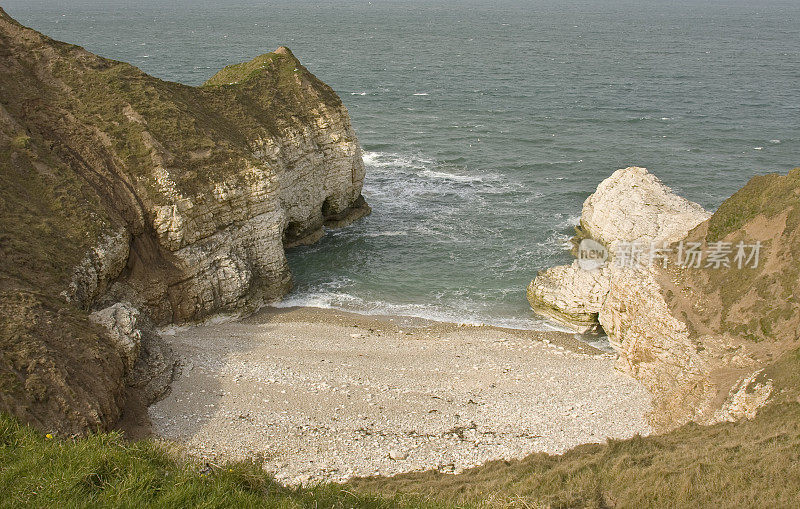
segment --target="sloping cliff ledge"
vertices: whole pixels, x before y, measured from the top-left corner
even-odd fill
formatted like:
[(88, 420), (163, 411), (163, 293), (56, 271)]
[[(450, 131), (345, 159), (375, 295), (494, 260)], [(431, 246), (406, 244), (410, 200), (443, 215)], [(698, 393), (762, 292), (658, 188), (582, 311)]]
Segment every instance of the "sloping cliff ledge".
[(361, 195), (364, 173), (362, 154), (347, 111), (336, 93), (301, 65), (287, 47), (222, 70), (200, 88), (154, 79), (131, 65), (102, 58), (74, 45), (58, 42), (19, 24), (0, 9), (0, 208), (0, 342), (0, 407), (39, 427), (66, 433), (108, 428), (119, 420), (124, 405), (135, 400), (144, 405), (164, 391), (176, 364), (152, 326), (200, 320), (212, 314), (246, 312), (283, 296), (292, 286), (284, 248), (320, 239), (324, 226), (341, 227), (371, 211)]
[[(795, 355), (800, 343), (800, 167), (783, 176), (775, 174), (755, 177), (711, 214), (675, 194), (643, 168), (632, 167), (616, 171), (585, 201), (578, 233), (607, 247), (611, 257), (604, 265), (587, 271), (577, 259), (572, 265), (551, 268), (537, 275), (528, 288), (528, 298), (533, 310), (581, 330), (602, 325), (619, 357), (617, 367), (643, 382), (655, 399), (651, 422), (658, 429), (668, 429), (690, 421), (706, 424), (753, 417), (761, 406), (779, 396), (772, 374), (784, 357)], [(633, 246), (641, 255), (637, 263), (632, 263)]]

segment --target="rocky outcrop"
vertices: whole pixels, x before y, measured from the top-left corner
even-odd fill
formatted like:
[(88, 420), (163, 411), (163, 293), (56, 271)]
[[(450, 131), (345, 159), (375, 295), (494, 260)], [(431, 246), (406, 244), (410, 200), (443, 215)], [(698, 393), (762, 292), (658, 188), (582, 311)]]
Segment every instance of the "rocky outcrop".
[(569, 327), (581, 333), (595, 331), (599, 326), (598, 316), (609, 289), (610, 277), (608, 267), (591, 271), (582, 269), (576, 260), (570, 265), (556, 266), (541, 272), (530, 283), (527, 290), (527, 297), (532, 309), (537, 313)]
[(772, 380), (766, 377), (762, 368), (743, 378), (734, 384), (721, 408), (715, 412), (714, 421), (736, 421), (744, 418), (753, 420), (759, 409), (765, 405), (771, 396), (774, 385)]
[[(199, 88), (156, 80), (130, 65), (98, 57), (79, 47), (54, 41), (17, 23), (0, 10), (0, 204), (2, 211), (0, 274), (0, 305), (7, 313), (0, 322), (4, 335), (0, 377), (4, 393), (1, 407), (52, 431), (75, 432), (111, 427), (120, 416), (127, 390), (138, 389), (148, 401), (161, 392), (174, 364), (151, 326), (200, 320), (217, 313), (244, 313), (282, 297), (292, 286), (284, 249), (320, 239), (326, 227), (340, 227), (370, 212), (361, 194), (364, 172), (361, 150), (344, 106), (336, 94), (300, 64), (287, 47), (224, 69)], [(77, 378), (64, 358), (94, 358), (81, 375), (98, 381), (76, 389)], [(24, 312), (36, 323), (25, 325), (12, 317)], [(45, 336), (63, 322), (62, 334)]]
[(613, 252), (618, 243), (625, 242), (648, 244), (652, 242), (658, 245), (675, 242), (685, 237), (690, 230), (709, 218), (711, 214), (697, 204), (678, 196), (643, 167), (629, 167), (617, 171), (598, 185), (597, 190), (584, 201), (580, 222), (580, 228), (583, 234), (604, 244)]
[[(614, 172), (587, 201), (581, 223), (583, 233), (595, 235), (603, 242), (618, 249), (625, 241), (667, 246), (668, 257), (653, 265), (645, 256), (631, 266), (624, 266), (613, 260), (589, 276), (578, 264), (546, 270), (530, 284), (536, 291), (531, 303), (535, 310), (547, 304), (562, 310), (597, 311), (597, 318), (619, 355), (618, 368), (641, 380), (654, 396), (654, 410), (650, 419), (655, 428), (666, 429), (691, 420), (705, 424), (751, 416), (771, 395), (772, 383), (760, 370), (797, 343), (796, 295), (800, 293), (800, 278), (794, 263), (800, 251), (797, 226), (800, 222), (800, 174), (797, 169), (786, 176), (757, 177), (724, 204), (710, 219), (697, 205), (668, 195), (668, 190), (638, 167)], [(731, 248), (738, 241), (766, 241), (777, 237), (783, 241), (765, 254), (761, 266), (739, 267), (715, 267), (704, 262), (695, 268), (679, 264), (677, 240), (707, 248), (718, 241)], [(659, 225), (637, 225), (641, 221), (660, 221)], [(625, 199), (626, 188), (633, 198)], [(549, 313), (550, 317), (559, 318), (559, 313)]]
[(660, 429), (691, 420), (698, 420), (708, 413), (716, 396), (716, 388), (710, 381), (710, 368), (707, 356), (693, 339), (686, 324), (670, 313), (652, 270), (641, 269), (637, 270), (616, 270), (610, 279), (609, 289), (598, 316), (600, 322), (618, 356), (617, 368), (632, 375), (643, 383), (653, 396), (654, 411), (651, 417), (651, 424)]
[(709, 218), (710, 214), (697, 204), (679, 197), (643, 167), (629, 167), (617, 171), (598, 185), (597, 191), (585, 200), (578, 230), (581, 236), (595, 240), (608, 247), (608, 262), (596, 270), (584, 270), (577, 261), (569, 265), (554, 267), (539, 273), (528, 287), (528, 300), (533, 310), (580, 332), (596, 329), (600, 324), (598, 316), (610, 288), (612, 274), (619, 272), (613, 261), (613, 254), (622, 243), (659, 246), (679, 240), (690, 230)]
[(169, 346), (160, 336), (148, 318), (128, 303), (117, 303), (109, 307), (90, 313), (89, 320), (105, 328), (108, 336), (121, 354), (125, 367), (126, 376), (125, 383), (130, 387), (138, 390), (146, 404), (154, 403), (167, 392), (177, 367), (177, 359)]

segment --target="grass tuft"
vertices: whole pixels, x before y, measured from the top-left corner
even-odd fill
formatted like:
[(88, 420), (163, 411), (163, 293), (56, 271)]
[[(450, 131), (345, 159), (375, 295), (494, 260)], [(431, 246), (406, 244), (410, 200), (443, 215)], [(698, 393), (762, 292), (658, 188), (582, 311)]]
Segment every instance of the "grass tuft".
[(127, 442), (117, 432), (98, 434), (78, 439), (59, 437), (49, 438), (3, 413), (0, 417), (0, 491), (3, 495), (0, 505), (8, 507), (34, 506), (39, 507), (193, 507), (343, 508), (348, 507), (380, 508), (399, 507), (432, 507), (429, 503), (404, 497), (384, 497), (354, 493), (341, 485), (325, 484), (307, 488), (291, 488), (283, 486), (253, 463), (243, 462), (227, 464), (209, 469), (191, 460), (178, 460), (159, 443), (152, 441)]

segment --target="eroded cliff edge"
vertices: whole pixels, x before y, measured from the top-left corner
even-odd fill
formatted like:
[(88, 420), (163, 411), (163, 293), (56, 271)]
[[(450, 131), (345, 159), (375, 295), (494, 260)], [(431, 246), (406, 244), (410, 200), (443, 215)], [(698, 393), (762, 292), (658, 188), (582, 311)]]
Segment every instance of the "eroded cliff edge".
[(340, 227), (370, 212), (361, 194), (364, 175), (362, 154), (347, 111), (336, 93), (301, 65), (287, 48), (224, 69), (200, 88), (154, 79), (133, 66), (96, 56), (79, 47), (55, 41), (17, 23), (0, 8), (0, 163), (2, 222), (0, 253), (1, 408), (50, 431), (75, 432), (107, 428), (115, 423), (134, 388), (151, 400), (160, 390), (150, 382), (167, 379), (174, 367), (170, 352), (164, 351), (152, 326), (200, 320), (212, 314), (245, 312), (284, 295), (292, 285), (284, 251), (285, 247), (317, 241), (323, 234), (323, 226)]
[[(580, 330), (600, 324), (619, 355), (618, 368), (641, 380), (654, 396), (653, 426), (665, 430), (690, 421), (706, 424), (752, 416), (772, 398), (780, 398), (771, 374), (786, 356), (797, 355), (800, 339), (800, 168), (783, 175), (756, 176), (712, 214), (676, 195), (643, 168), (625, 168), (610, 176), (585, 203), (578, 233), (607, 245), (612, 257), (604, 266), (588, 272), (577, 261), (569, 266), (555, 267), (539, 274), (529, 285), (528, 296), (533, 309)], [(687, 250), (693, 245), (706, 256), (719, 249), (728, 250), (723, 257), (728, 265), (717, 266), (709, 257), (687, 263)], [(637, 263), (620, 263), (620, 252), (637, 243), (643, 255)], [(664, 256), (649, 260), (645, 254), (649, 245), (662, 249)], [(751, 258), (755, 242), (760, 243), (758, 259)], [(738, 260), (740, 241), (745, 256)]]

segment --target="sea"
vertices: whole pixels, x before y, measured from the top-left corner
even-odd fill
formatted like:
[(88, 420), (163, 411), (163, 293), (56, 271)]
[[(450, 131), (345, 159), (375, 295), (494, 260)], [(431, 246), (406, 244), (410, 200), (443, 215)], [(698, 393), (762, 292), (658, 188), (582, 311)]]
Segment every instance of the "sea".
[(754, 175), (786, 171), (800, 165), (800, 1), (726, 0), (395, 1), (308, 1), (0, 0), (0, 5), (19, 21), (54, 38), (78, 44), (102, 56), (129, 62), (156, 77), (198, 86), (224, 66), (247, 60), (286, 44), (310, 71), (334, 88), (348, 108), (363, 150), (367, 173), (363, 194), (373, 210), (370, 216), (340, 230), (329, 231), (317, 245), (291, 249), (288, 255), (296, 286), (281, 305), (321, 306), (371, 314), (407, 315), (464, 323), (482, 323), (531, 329), (558, 328), (532, 314), (525, 298), (526, 286), (539, 270), (571, 261), (567, 246), (587, 196), (618, 167), (644, 166), (681, 195), (713, 210)]

